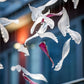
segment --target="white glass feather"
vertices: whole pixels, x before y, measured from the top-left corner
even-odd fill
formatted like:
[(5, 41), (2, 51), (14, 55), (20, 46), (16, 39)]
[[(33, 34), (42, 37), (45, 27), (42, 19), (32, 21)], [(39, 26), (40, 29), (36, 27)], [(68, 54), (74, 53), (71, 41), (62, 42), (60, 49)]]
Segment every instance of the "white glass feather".
[(60, 31), (64, 37), (66, 36), (66, 32), (67, 28), (71, 27), (70, 26), (69, 21), (69, 17), (65, 8), (63, 6), (63, 14), (61, 18), (58, 22), (58, 27)]
[(0, 28), (2, 37), (5, 43), (7, 43), (9, 39), (9, 35), (7, 29), (1, 24), (0, 23)]
[(16, 67), (14, 66), (12, 66), (11, 69), (11, 71), (15, 71)]
[(21, 72), (22, 67), (19, 65), (17, 65), (16, 68), (17, 71), (20, 72)]
[(55, 71), (59, 71), (62, 67), (64, 59), (66, 58), (70, 51), (70, 42), (71, 38), (69, 38), (65, 43), (63, 47), (62, 56), (61, 60), (58, 62), (54, 69)]
[(50, 17), (57, 16), (61, 16), (63, 14), (61, 10), (59, 13), (50, 13), (50, 11), (48, 11), (48, 12), (44, 14), (40, 14), (40, 15), (36, 20), (31, 29), (31, 33), (32, 35), (34, 31), (37, 24), (41, 22), (41, 24), (45, 23), (52, 29), (53, 29), (55, 25), (54, 22)]
[(37, 24), (40, 23), (44, 18), (44, 20), (43, 24), (45, 22), (52, 30), (54, 27), (54, 21), (48, 17), (47, 17), (43, 15), (42, 14), (40, 18), (39, 16), (38, 18), (33, 25), (31, 29), (31, 33), (32, 35), (34, 31)]
[(43, 13), (41, 12), (46, 8), (43, 6), (36, 8), (29, 5), (31, 4), (28, 4), (31, 11), (32, 12), (31, 17), (33, 21), (36, 21), (38, 17), (41, 17), (39, 16)]
[(33, 81), (27, 76), (23, 73), (22, 72), (22, 76), (25, 77), (23, 78), (29, 82), (29, 84), (39, 84)]
[(27, 48), (25, 47), (23, 47), (25, 46), (21, 44), (19, 49), (17, 50), (20, 52), (21, 52), (25, 53), (25, 56), (29, 56), (29, 52)]
[(58, 39), (57, 38), (53, 33), (49, 32), (45, 32), (47, 29), (47, 25), (48, 24), (44, 23), (43, 24), (37, 32), (37, 33), (30, 37), (25, 41), (24, 45), (26, 45), (28, 41), (39, 36), (41, 38), (46, 38), (44, 37), (50, 38), (56, 42), (57, 43), (58, 43)]
[(4, 69), (3, 65), (0, 63), (0, 69)]
[(79, 1), (80, 0), (72, 0), (72, 1), (74, 5), (74, 9), (76, 9), (78, 5)]
[(46, 32), (42, 34), (39, 34), (40, 38), (45, 38), (45, 37), (49, 38), (53, 40), (57, 43), (58, 43), (58, 40), (56, 36), (51, 32)]
[(21, 69), (23, 73), (29, 76), (34, 79), (38, 80), (42, 80), (43, 81), (48, 82), (46, 78), (41, 74), (33, 74), (28, 72), (25, 68), (20, 66), (21, 65), (15, 65), (17, 66), (12, 66), (11, 69), (13, 71), (18, 70), (16, 71), (21, 72)]
[(19, 65), (15, 65), (17, 66), (12, 66), (11, 68), (11, 72), (12, 71), (18, 70), (16, 71), (21, 72), (21, 66)]
[(74, 31), (69, 28), (68, 30), (67, 28), (67, 31), (70, 35), (72, 39), (73, 40), (74, 40), (76, 44), (80, 44), (81, 40), (81, 36), (78, 32)]
[(29, 76), (34, 79), (38, 80), (42, 80), (46, 82), (48, 82), (46, 78), (41, 74), (35, 74), (29, 73), (26, 69), (22, 67), (22, 71), (25, 72), (23, 73)]
[(0, 2), (5, 2), (7, 0), (0, 0)]
[(45, 8), (46, 7), (52, 5), (58, 1), (59, 0), (51, 0), (49, 1), (45, 4), (41, 6), (36, 8), (31, 6), (30, 7), (30, 3), (29, 5), (30, 11), (31, 9), (32, 15), (31, 16), (33, 21), (37, 21), (36, 20), (42, 13), (42, 12)]
[(14, 23), (18, 24), (19, 22), (19, 20), (10, 20), (7, 18), (0, 18), (0, 24), (2, 24), (4, 26), (8, 25), (12, 23)]
[(67, 2), (69, 0), (64, 0), (64, 2)]
[(43, 34), (47, 29), (47, 24), (45, 23), (43, 23), (40, 28), (36, 33), (37, 34), (35, 34), (27, 39), (24, 44), (25, 46), (27, 42), (34, 38), (38, 37), (40, 35), (38, 34)]

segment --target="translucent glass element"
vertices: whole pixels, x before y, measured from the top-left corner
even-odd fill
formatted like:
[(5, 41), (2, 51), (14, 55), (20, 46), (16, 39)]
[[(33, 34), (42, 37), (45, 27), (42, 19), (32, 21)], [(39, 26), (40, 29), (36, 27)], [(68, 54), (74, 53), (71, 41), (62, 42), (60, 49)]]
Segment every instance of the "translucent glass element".
[(13, 71), (17, 70), (19, 73), (21, 70), (21, 66), (19, 65), (15, 65), (17, 66), (12, 66), (11, 69)]
[(58, 40), (56, 36), (51, 32), (46, 32), (41, 34), (37, 32), (37, 33), (30, 37), (25, 41), (24, 45), (26, 45), (28, 41), (39, 36), (41, 38), (46, 38), (46, 37), (51, 39), (55, 41), (57, 44), (58, 42)]
[(40, 28), (36, 33), (37, 34), (35, 34), (27, 39), (24, 44), (25, 46), (27, 42), (32, 39), (44, 34), (47, 29), (47, 24), (45, 23), (43, 23)]
[(51, 32), (46, 32), (42, 34), (38, 33), (37, 33), (29, 38), (25, 41), (25, 46), (26, 44), (29, 40), (30, 40), (39, 36), (41, 38), (46, 38), (46, 37), (51, 39), (55, 41), (57, 44), (58, 42), (58, 40), (56, 36)]
[(70, 29), (67, 29), (67, 31), (70, 35), (72, 39), (73, 40), (74, 40), (76, 44), (80, 44), (81, 40), (81, 35), (77, 32)]
[[(34, 31), (36, 26), (38, 23), (43, 22), (41, 23), (45, 22), (52, 30), (54, 27), (54, 21), (48, 17), (47, 17), (43, 15), (40, 17), (38, 17), (38, 18), (33, 25), (31, 29), (31, 33), (32, 35)], [(44, 21), (42, 22), (42, 21), (44, 18)]]
[(14, 66), (12, 66), (11, 69), (11, 71), (15, 71), (16, 67)]
[[(50, 10), (47, 10), (49, 11), (45, 13), (44, 16), (49, 17), (57, 16), (61, 16), (63, 14), (61, 10), (59, 13), (50, 13)], [(44, 19), (42, 19), (41, 23), (44, 23)], [(54, 23), (53, 26), (50, 28), (53, 29), (54, 25)], [(51, 22), (53, 23), (55, 22)], [(46, 21), (45, 20), (45, 22), (46, 22)], [(50, 24), (50, 23), (49, 22), (49, 24)]]
[(33, 81), (23, 73), (22, 76), (23, 74), (24, 79), (28, 81), (29, 83), (30, 84), (39, 84)]
[(0, 63), (0, 69), (4, 69), (3, 65)]
[(26, 45), (28, 41), (39, 36), (41, 38), (45, 38), (45, 37), (49, 38), (53, 40), (57, 43), (58, 43), (58, 40), (56, 36), (51, 32), (44, 32), (47, 30), (47, 26), (49, 26), (45, 23), (43, 23), (40, 28), (37, 32), (37, 33), (30, 37), (25, 41), (24, 45)]
[(25, 56), (29, 56), (29, 52), (27, 48), (23, 45), (21, 44), (19, 49), (17, 50), (20, 52), (26, 53), (25, 54)]
[(0, 28), (2, 37), (5, 43), (7, 43), (9, 39), (9, 35), (8, 32), (5, 27), (1, 24), (0, 23)]
[(22, 67), (22, 71), (25, 72), (23, 73), (29, 76), (34, 79), (38, 80), (42, 80), (46, 82), (47, 82), (47, 79), (41, 74), (35, 74), (29, 73), (26, 69)]
[(27, 42), (32, 39), (44, 34), (44, 33), (47, 29), (47, 26), (49, 26), (45, 23), (43, 23), (39, 29), (36, 33), (37, 34), (35, 34), (27, 39), (24, 44), (25, 46)]
[(21, 65), (15, 65), (17, 66), (12, 66), (11, 69), (12, 71), (17, 70), (19, 72), (22, 70), (23, 73), (29, 76), (34, 79), (38, 80), (42, 80), (46, 82), (47, 82), (47, 79), (41, 74), (33, 74), (28, 72), (25, 68), (20, 66)]
[(67, 28), (71, 27), (70, 26), (69, 21), (69, 17), (65, 8), (63, 6), (63, 14), (61, 18), (58, 22), (58, 27), (63, 36), (65, 37), (67, 32), (66, 33)]
[(57, 71), (59, 71), (62, 67), (64, 59), (66, 58), (70, 51), (70, 42), (71, 38), (69, 39), (65, 42), (65, 43), (63, 47), (62, 55), (62, 59), (56, 64), (58, 65), (56, 65), (54, 70)]
[(45, 14), (43, 16), (42, 11), (46, 8), (44, 7), (52, 5), (58, 1), (59, 0), (51, 0), (44, 5), (37, 8), (30, 6), (30, 5), (29, 3), (29, 7), (32, 12), (32, 15), (31, 16), (33, 21), (35, 21), (35, 22), (32, 27), (31, 29), (31, 33), (32, 35), (34, 31), (37, 24), (41, 22), (41, 21), (44, 22), (52, 29), (54, 28), (54, 21), (48, 17), (56, 16), (57, 15), (58, 16), (62, 13), (55, 14), (53, 13), (49, 15), (48, 16), (46, 15), (50, 13), (50, 11), (49, 11)]
[(5, 0), (0, 0), (0, 2), (3, 2), (7, 0)]
[(18, 65), (17, 64), (16, 69), (18, 72), (21, 72), (21, 67), (22, 66)]
[(8, 32), (4, 26), (8, 25), (14, 22), (14, 23), (18, 23), (20, 21), (18, 20), (10, 20), (6, 18), (0, 18), (0, 28), (2, 37), (5, 43), (7, 43), (9, 39), (9, 35)]
[(18, 24), (19, 22), (19, 20), (10, 20), (6, 18), (0, 18), (0, 23), (4, 26), (8, 25), (12, 23), (14, 23)]
[(64, 0), (64, 2), (67, 2), (67, 0)]
[(45, 37), (49, 38), (53, 40), (57, 43), (58, 43), (58, 40), (56, 36), (51, 32), (46, 32), (42, 34), (39, 34), (40, 38), (45, 38)]
[(74, 5), (74, 9), (78, 9), (77, 8), (79, 1), (80, 0), (72, 0), (72, 1)]
[(48, 11), (48, 12), (43, 15), (42, 13), (37, 19), (33, 25), (31, 29), (31, 33), (32, 35), (34, 31), (37, 24), (41, 22), (41, 24), (45, 25), (42, 23), (46, 23), (48, 27), (49, 26), (52, 30), (53, 29), (55, 25), (53, 20), (48, 17), (59, 16), (61, 16), (63, 14), (61, 10), (59, 13), (48, 13), (51, 11)]
[(46, 8), (43, 6), (41, 6), (37, 8), (30, 6), (30, 4), (28, 4), (31, 11), (32, 12), (31, 17), (33, 21), (36, 21), (38, 17), (42, 14), (42, 11)]
[(48, 57), (52, 63), (52, 69), (54, 67), (54, 63), (52, 59), (49, 55), (46, 44), (44, 43), (46, 42), (41, 42), (39, 45), (39, 46), (41, 49)]
[(69, 17), (64, 7), (63, 10), (63, 15), (59, 21), (58, 24), (59, 29), (63, 35), (64, 36), (66, 36), (66, 33), (69, 33), (72, 39), (73, 40), (74, 40), (76, 44), (80, 44), (81, 40), (81, 35), (77, 32), (70, 29), (69, 18)]
[(30, 11), (31, 9), (32, 15), (31, 16), (33, 21), (37, 21), (36, 20), (42, 13), (42, 12), (45, 8), (46, 7), (52, 5), (58, 1), (59, 0), (51, 0), (49, 1), (45, 4), (37, 8), (30, 6), (30, 3), (29, 5)]

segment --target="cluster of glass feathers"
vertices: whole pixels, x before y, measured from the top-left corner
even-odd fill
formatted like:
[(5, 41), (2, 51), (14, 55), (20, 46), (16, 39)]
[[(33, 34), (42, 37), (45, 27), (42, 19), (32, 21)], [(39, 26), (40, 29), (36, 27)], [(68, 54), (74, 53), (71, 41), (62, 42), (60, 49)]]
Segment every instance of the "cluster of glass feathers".
[[(59, 0), (49, 0), (47, 3), (41, 6), (36, 8), (31, 6), (32, 5), (28, 4), (31, 11), (32, 12), (31, 17), (34, 22), (33, 26), (31, 28), (30, 33), (33, 34), (37, 25), (37, 24), (41, 23), (41, 25), (37, 32), (33, 35), (27, 39), (26, 40), (24, 43), (25, 44), (20, 44), (20, 47), (16, 49), (20, 52), (22, 52), (26, 55), (24, 56), (29, 56), (29, 52), (26, 46), (27, 46), (28, 41), (30, 41), (30, 40), (39, 36), (41, 38), (49, 38), (56, 42), (57, 43), (59, 42), (56, 36), (51, 32), (46, 32), (49, 25), (50, 30), (51, 29), (53, 29), (55, 25), (54, 21), (51, 18), (51, 17), (56, 16), (60, 16), (60, 19), (57, 24), (58, 24), (58, 28), (62, 35), (65, 37), (67, 36), (67, 32), (70, 36), (70, 38), (64, 43), (62, 51), (62, 56), (61, 60), (56, 64), (58, 65), (54, 65), (54, 61), (53, 60), (49, 55), (47, 48), (47, 46), (45, 42), (41, 42), (39, 45), (39, 46), (43, 52), (47, 55), (50, 60), (52, 64), (52, 67), (54, 71), (59, 71), (62, 67), (64, 59), (67, 57), (70, 51), (70, 41), (73, 40), (75, 40), (73, 41), (77, 44), (80, 44), (81, 40), (81, 36), (78, 32), (74, 31), (71, 29), (70, 28), (70, 24), (69, 17), (67, 11), (63, 6), (63, 9), (58, 13), (50, 13), (50, 10), (49, 10), (44, 14), (41, 12), (48, 6), (50, 6), (57, 2)], [(46, 78), (41, 74), (33, 74), (29, 72), (23, 67), (20, 65), (15, 65), (17, 66), (12, 66), (11, 69), (13, 71), (17, 70), (19, 72), (23, 71), (21, 72), (23, 72), (22, 75), (26, 81), (27, 80), (30, 84), (39, 84), (35, 82), (30, 79), (31, 78), (38, 80), (42, 80), (43, 81), (48, 82)], [(14, 22), (14, 23), (18, 23), (20, 21), (18, 20), (10, 20), (6, 18), (0, 18), (0, 28), (2, 37), (4, 42), (7, 43), (9, 39), (9, 35), (7, 30), (6, 30), (5, 26), (10, 24)], [(74, 5), (74, 9), (76, 9), (78, 5), (79, 1), (80, 0), (72, 0), (72, 1)], [(0, 62), (0, 69), (4, 69), (3, 65)], [(0, 0), (0, 2), (7, 1), (5, 0)], [(64, 0), (65, 4), (68, 0)]]

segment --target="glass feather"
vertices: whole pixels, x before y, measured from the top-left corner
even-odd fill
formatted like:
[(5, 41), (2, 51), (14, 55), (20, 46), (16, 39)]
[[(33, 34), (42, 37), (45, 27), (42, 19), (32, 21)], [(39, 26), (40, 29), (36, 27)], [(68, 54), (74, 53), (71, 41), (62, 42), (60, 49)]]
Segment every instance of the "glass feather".
[(72, 39), (73, 40), (74, 40), (76, 44), (80, 44), (81, 40), (81, 35), (77, 32), (73, 30), (72, 31), (69, 27), (69, 29), (67, 29), (67, 31), (70, 35)]
[(9, 35), (7, 29), (1, 24), (0, 23), (0, 28), (2, 37), (5, 43), (7, 43), (9, 39)]
[(61, 60), (58, 62), (54, 69), (55, 71), (59, 71), (62, 67), (64, 59), (66, 58), (70, 51), (70, 42), (71, 38), (69, 38), (65, 43), (63, 47), (62, 56)]
[(64, 37), (66, 36), (66, 32), (67, 28), (71, 27), (70, 26), (69, 21), (69, 17), (65, 8), (63, 6), (63, 14), (61, 18), (58, 22), (58, 27), (60, 31)]

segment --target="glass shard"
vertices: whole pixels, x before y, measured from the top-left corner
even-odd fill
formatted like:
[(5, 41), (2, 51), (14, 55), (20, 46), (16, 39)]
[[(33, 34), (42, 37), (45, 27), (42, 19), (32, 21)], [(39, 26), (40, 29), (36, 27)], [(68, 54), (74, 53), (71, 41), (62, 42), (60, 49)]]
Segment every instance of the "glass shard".
[(46, 42), (43, 42), (39, 44), (39, 46), (43, 52), (47, 55), (50, 60), (52, 64), (52, 69), (54, 67), (54, 63), (52, 59), (49, 55), (46, 44), (44, 43)]

